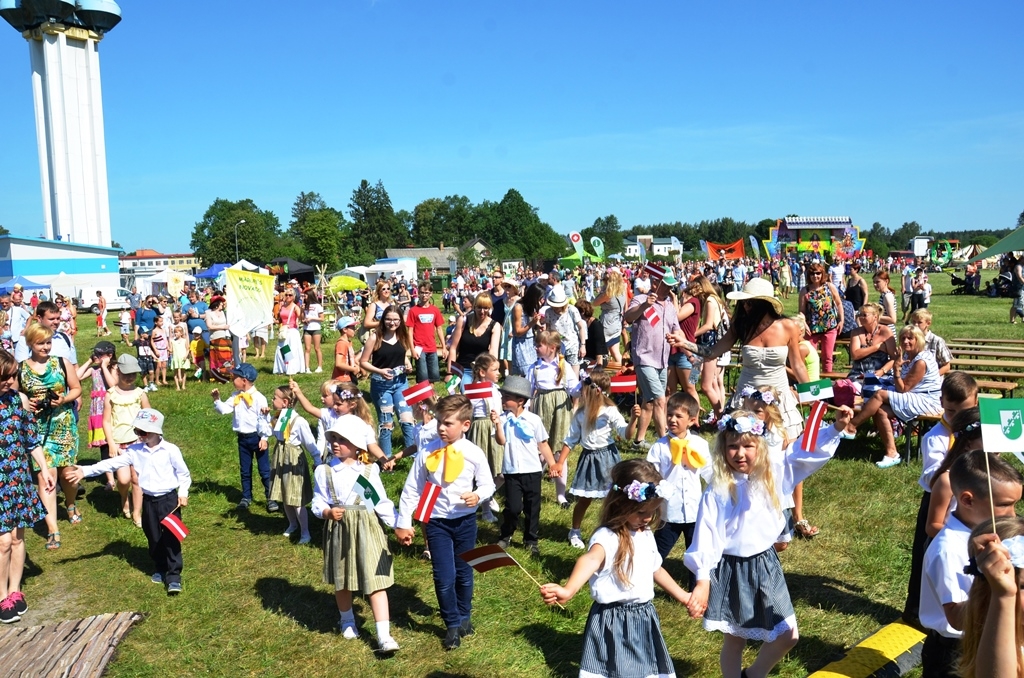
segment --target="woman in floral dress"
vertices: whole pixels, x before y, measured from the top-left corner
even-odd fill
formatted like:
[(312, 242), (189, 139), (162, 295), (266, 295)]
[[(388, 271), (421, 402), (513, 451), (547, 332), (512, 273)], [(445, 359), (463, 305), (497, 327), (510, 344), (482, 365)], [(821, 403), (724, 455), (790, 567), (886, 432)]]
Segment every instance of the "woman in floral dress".
[(20, 589), (25, 560), (24, 530), (45, 517), (45, 509), (36, 492), (29, 466), (29, 456), (44, 470), (40, 473), (41, 491), (52, 495), (55, 488), (55, 472), (45, 467), (45, 458), (39, 443), (38, 429), (35, 420), (27, 409), (27, 399), (17, 392), (18, 365), (10, 353), (0, 351), (0, 621), (7, 623), (17, 621), (28, 608)]

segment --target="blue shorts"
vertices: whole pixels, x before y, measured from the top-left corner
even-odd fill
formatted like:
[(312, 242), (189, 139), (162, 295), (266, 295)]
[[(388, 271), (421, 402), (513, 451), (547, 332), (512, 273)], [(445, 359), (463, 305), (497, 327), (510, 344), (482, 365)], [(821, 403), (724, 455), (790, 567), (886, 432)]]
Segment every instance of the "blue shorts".
[(667, 383), (667, 369), (662, 369), (646, 366), (637, 366), (636, 371), (637, 385), (639, 389), (642, 403), (647, 403), (659, 398), (665, 398)]
[(685, 353), (680, 352), (670, 354), (668, 362), (669, 367), (691, 370), (693, 366), (689, 359), (687, 357)]

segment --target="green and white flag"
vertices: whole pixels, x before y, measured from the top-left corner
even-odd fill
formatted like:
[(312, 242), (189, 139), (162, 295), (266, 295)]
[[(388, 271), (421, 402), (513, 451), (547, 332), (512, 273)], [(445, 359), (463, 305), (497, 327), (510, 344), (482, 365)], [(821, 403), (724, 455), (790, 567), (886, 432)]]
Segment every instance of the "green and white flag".
[(279, 343), (279, 351), (283, 359), (286, 363), (290, 361), (291, 357), (291, 350), (290, 346), (287, 342)]
[(274, 427), (274, 432), (276, 433), (280, 432), (284, 440), (287, 442), (287, 434), (295, 411), (291, 408), (287, 408), (281, 412)]
[(985, 451), (990, 453), (1011, 452), (1017, 452), (1024, 449), (1024, 399), (986, 399), (979, 400), (983, 444)]
[(375, 488), (372, 485), (368, 478), (361, 475), (357, 478), (356, 483), (362, 491), (363, 499), (372, 507), (379, 503), (380, 499), (379, 495)]
[(455, 395), (460, 393), (459, 389), (461, 382), (461, 378), (456, 374), (452, 374), (445, 382), (444, 386), (449, 395)]
[(805, 403), (832, 398), (834, 394), (833, 389), (833, 382), (828, 378), (817, 381), (797, 384), (797, 391), (799, 403)]

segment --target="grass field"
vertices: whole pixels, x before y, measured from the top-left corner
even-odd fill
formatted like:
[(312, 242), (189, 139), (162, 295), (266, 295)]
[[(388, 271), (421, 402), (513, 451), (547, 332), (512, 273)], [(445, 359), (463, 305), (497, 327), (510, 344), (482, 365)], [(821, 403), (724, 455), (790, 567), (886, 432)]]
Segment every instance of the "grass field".
[[(208, 675), (215, 676), (576, 676), (581, 648), (581, 634), (590, 602), (585, 588), (563, 611), (544, 607), (535, 587), (521, 571), (506, 569), (477, 575), (473, 620), (478, 632), (457, 651), (444, 653), (429, 564), (419, 559), (423, 535), (407, 550), (394, 543), (396, 584), (390, 591), (394, 635), (403, 648), (394, 658), (378, 659), (372, 651), (373, 619), (367, 604), (355, 603), (363, 639), (345, 642), (336, 632), (337, 613), (331, 588), (321, 582), (322, 557), (319, 543), (298, 547), (281, 535), (287, 521), (279, 514), (266, 514), (260, 489), (251, 512), (235, 512), (240, 496), (236, 448), (229, 417), (216, 415), (210, 404), (210, 385), (191, 382), (183, 394), (164, 388), (149, 398), (166, 415), (165, 436), (181, 447), (195, 480), (185, 519), (192, 533), (184, 545), (184, 594), (172, 599), (149, 581), (151, 566), (142, 532), (119, 516), (116, 493), (105, 492), (101, 483), (87, 482), (82, 524), (71, 527), (61, 509), (62, 549), (47, 553), (41, 534), (29, 535), (25, 592), (32, 609), (21, 624), (30, 625), (113, 611), (142, 610), (147, 618), (130, 633), (109, 669), (110, 676)], [(806, 514), (822, 531), (813, 541), (797, 541), (782, 557), (803, 638), (776, 671), (779, 676), (804, 676), (841, 655), (843, 650), (898, 616), (904, 600), (914, 520), (919, 498), (917, 462), (882, 471), (872, 464), (881, 455), (872, 439), (843, 442), (835, 459), (805, 484)], [(948, 277), (935, 273), (932, 309), (936, 314), (935, 331), (943, 336), (1022, 337), (1024, 329), (1007, 324), (1009, 300), (949, 296)], [(673, 600), (660, 595), (655, 602), (678, 675), (716, 676), (721, 636), (705, 632)], [(540, 560), (529, 560), (516, 539), (511, 550), (538, 581), (565, 580), (578, 554), (565, 541), (570, 515), (552, 502), (552, 486), (546, 482)], [(266, 395), (285, 380), (270, 374), (270, 360), (259, 362), (258, 388)], [(79, 355), (85, 358), (95, 341), (89, 317), (80, 317)], [(384, 478), (391, 497), (397, 499), (408, 465)], [(666, 565), (678, 580), (683, 574), (681, 543)], [(481, 523), (479, 541), (490, 544), (498, 537), (494, 527)], [(314, 393), (321, 375), (299, 375), (306, 393)], [(585, 538), (595, 529), (596, 506), (584, 526)], [(85, 464), (99, 458), (96, 451), (82, 447)], [(314, 543), (319, 541), (321, 521), (313, 519)]]

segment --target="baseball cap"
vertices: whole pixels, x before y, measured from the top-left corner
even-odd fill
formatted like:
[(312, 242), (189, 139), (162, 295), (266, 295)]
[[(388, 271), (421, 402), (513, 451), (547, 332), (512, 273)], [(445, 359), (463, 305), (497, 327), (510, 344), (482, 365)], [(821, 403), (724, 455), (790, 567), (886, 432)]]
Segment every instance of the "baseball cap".
[(344, 316), (337, 320), (336, 326), (339, 331), (344, 329), (355, 324), (355, 319), (350, 316)]
[(250, 382), (255, 382), (258, 375), (256, 368), (250, 364), (246, 363), (242, 363), (232, 370), (232, 375), (243, 378)]
[(142, 371), (136, 358), (136, 357), (129, 354), (123, 354), (118, 357), (117, 364), (118, 371), (122, 374), (136, 374)]
[(162, 435), (162, 425), (165, 417), (157, 410), (150, 408), (144, 408), (139, 410), (133, 423), (133, 428), (155, 434)]
[(197, 326), (193, 328), (192, 333), (195, 334), (202, 334), (202, 329)]
[(93, 354), (98, 355), (114, 355), (116, 351), (114, 344), (108, 341), (98, 341), (93, 349)]

